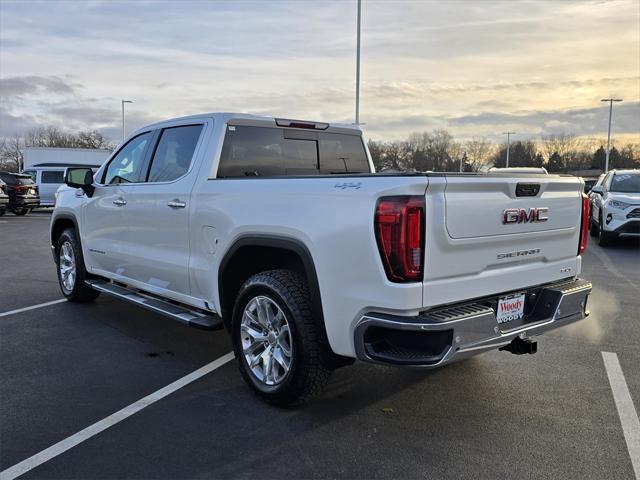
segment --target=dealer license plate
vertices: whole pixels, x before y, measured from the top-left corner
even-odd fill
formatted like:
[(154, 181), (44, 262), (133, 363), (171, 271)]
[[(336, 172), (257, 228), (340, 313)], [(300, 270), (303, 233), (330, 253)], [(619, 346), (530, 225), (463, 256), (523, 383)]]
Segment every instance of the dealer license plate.
[(501, 298), (498, 301), (496, 316), (498, 325), (521, 319), (523, 318), (524, 314), (525, 294), (524, 293)]

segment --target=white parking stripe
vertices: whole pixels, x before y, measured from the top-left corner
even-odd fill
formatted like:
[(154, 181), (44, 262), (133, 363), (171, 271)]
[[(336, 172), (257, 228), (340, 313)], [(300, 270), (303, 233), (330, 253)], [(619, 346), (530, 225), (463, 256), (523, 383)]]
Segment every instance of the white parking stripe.
[(158, 401), (231, 361), (235, 357), (232, 351), (221, 357), (130, 405), (44, 450), (21, 462), (5, 470), (0, 473), (0, 480), (12, 480), (46, 462), (114, 425), (137, 413), (146, 407)]
[(40, 308), (57, 304), (62, 303), (66, 301), (66, 299), (61, 299), (57, 300), (22, 308), (9, 311), (0, 313), (0, 317), (3, 317), (11, 315)]
[(605, 367), (609, 380), (629, 453), (635, 473), (636, 479), (640, 480), (640, 421), (636, 411), (622, 370), (617, 355), (610, 352), (602, 352), (603, 359)]

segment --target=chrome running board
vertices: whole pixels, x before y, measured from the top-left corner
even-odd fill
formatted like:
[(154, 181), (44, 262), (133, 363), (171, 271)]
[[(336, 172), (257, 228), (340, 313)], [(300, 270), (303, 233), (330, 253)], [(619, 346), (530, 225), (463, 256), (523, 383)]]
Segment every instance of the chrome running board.
[(87, 280), (86, 284), (95, 290), (161, 314), (172, 319), (193, 327), (208, 330), (218, 330), (224, 328), (222, 318), (214, 313), (208, 313), (163, 300), (148, 294), (103, 280)]

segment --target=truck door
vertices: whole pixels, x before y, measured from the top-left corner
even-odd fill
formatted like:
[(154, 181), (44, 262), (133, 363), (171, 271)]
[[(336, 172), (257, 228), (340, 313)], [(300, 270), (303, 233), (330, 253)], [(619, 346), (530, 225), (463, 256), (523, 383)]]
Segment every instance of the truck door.
[(189, 220), (191, 193), (197, 174), (196, 163), (198, 142), (205, 127), (204, 123), (170, 126), (157, 131), (157, 142), (147, 165), (144, 182), (133, 185), (121, 185), (127, 200), (125, 219), (127, 231), (124, 253), (126, 260), (126, 277), (144, 284), (143, 289), (185, 301), (181, 296), (190, 296), (189, 272), (188, 268), (190, 253)]
[[(152, 132), (145, 132), (128, 141), (109, 162), (96, 180), (94, 194), (85, 200), (83, 211), (83, 221), (81, 222), (84, 258), (89, 269), (95, 273), (106, 273), (110, 276), (126, 275), (127, 264), (124, 247), (126, 243), (127, 227), (124, 220), (128, 207), (127, 192), (125, 186), (129, 186), (141, 181), (141, 174), (153, 135)], [(83, 195), (79, 189), (77, 195)]]

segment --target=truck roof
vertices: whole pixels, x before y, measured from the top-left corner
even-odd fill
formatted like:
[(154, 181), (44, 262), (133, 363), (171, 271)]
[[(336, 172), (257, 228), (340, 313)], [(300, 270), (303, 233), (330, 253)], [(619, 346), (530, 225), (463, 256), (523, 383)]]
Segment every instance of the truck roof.
[[(173, 118), (147, 125), (142, 128), (155, 127), (159, 127), (165, 124), (177, 121), (187, 121), (191, 120), (196, 121), (208, 118), (212, 118), (216, 121), (238, 125), (259, 126), (278, 126), (290, 128), (314, 128), (310, 125), (317, 125), (316, 129), (329, 132), (340, 133), (361, 134), (362, 131), (359, 125), (342, 123), (333, 123), (310, 120), (294, 119), (278, 117), (255, 115), (246, 113), (232, 112), (212, 112)], [(303, 123), (310, 126), (303, 127)]]

